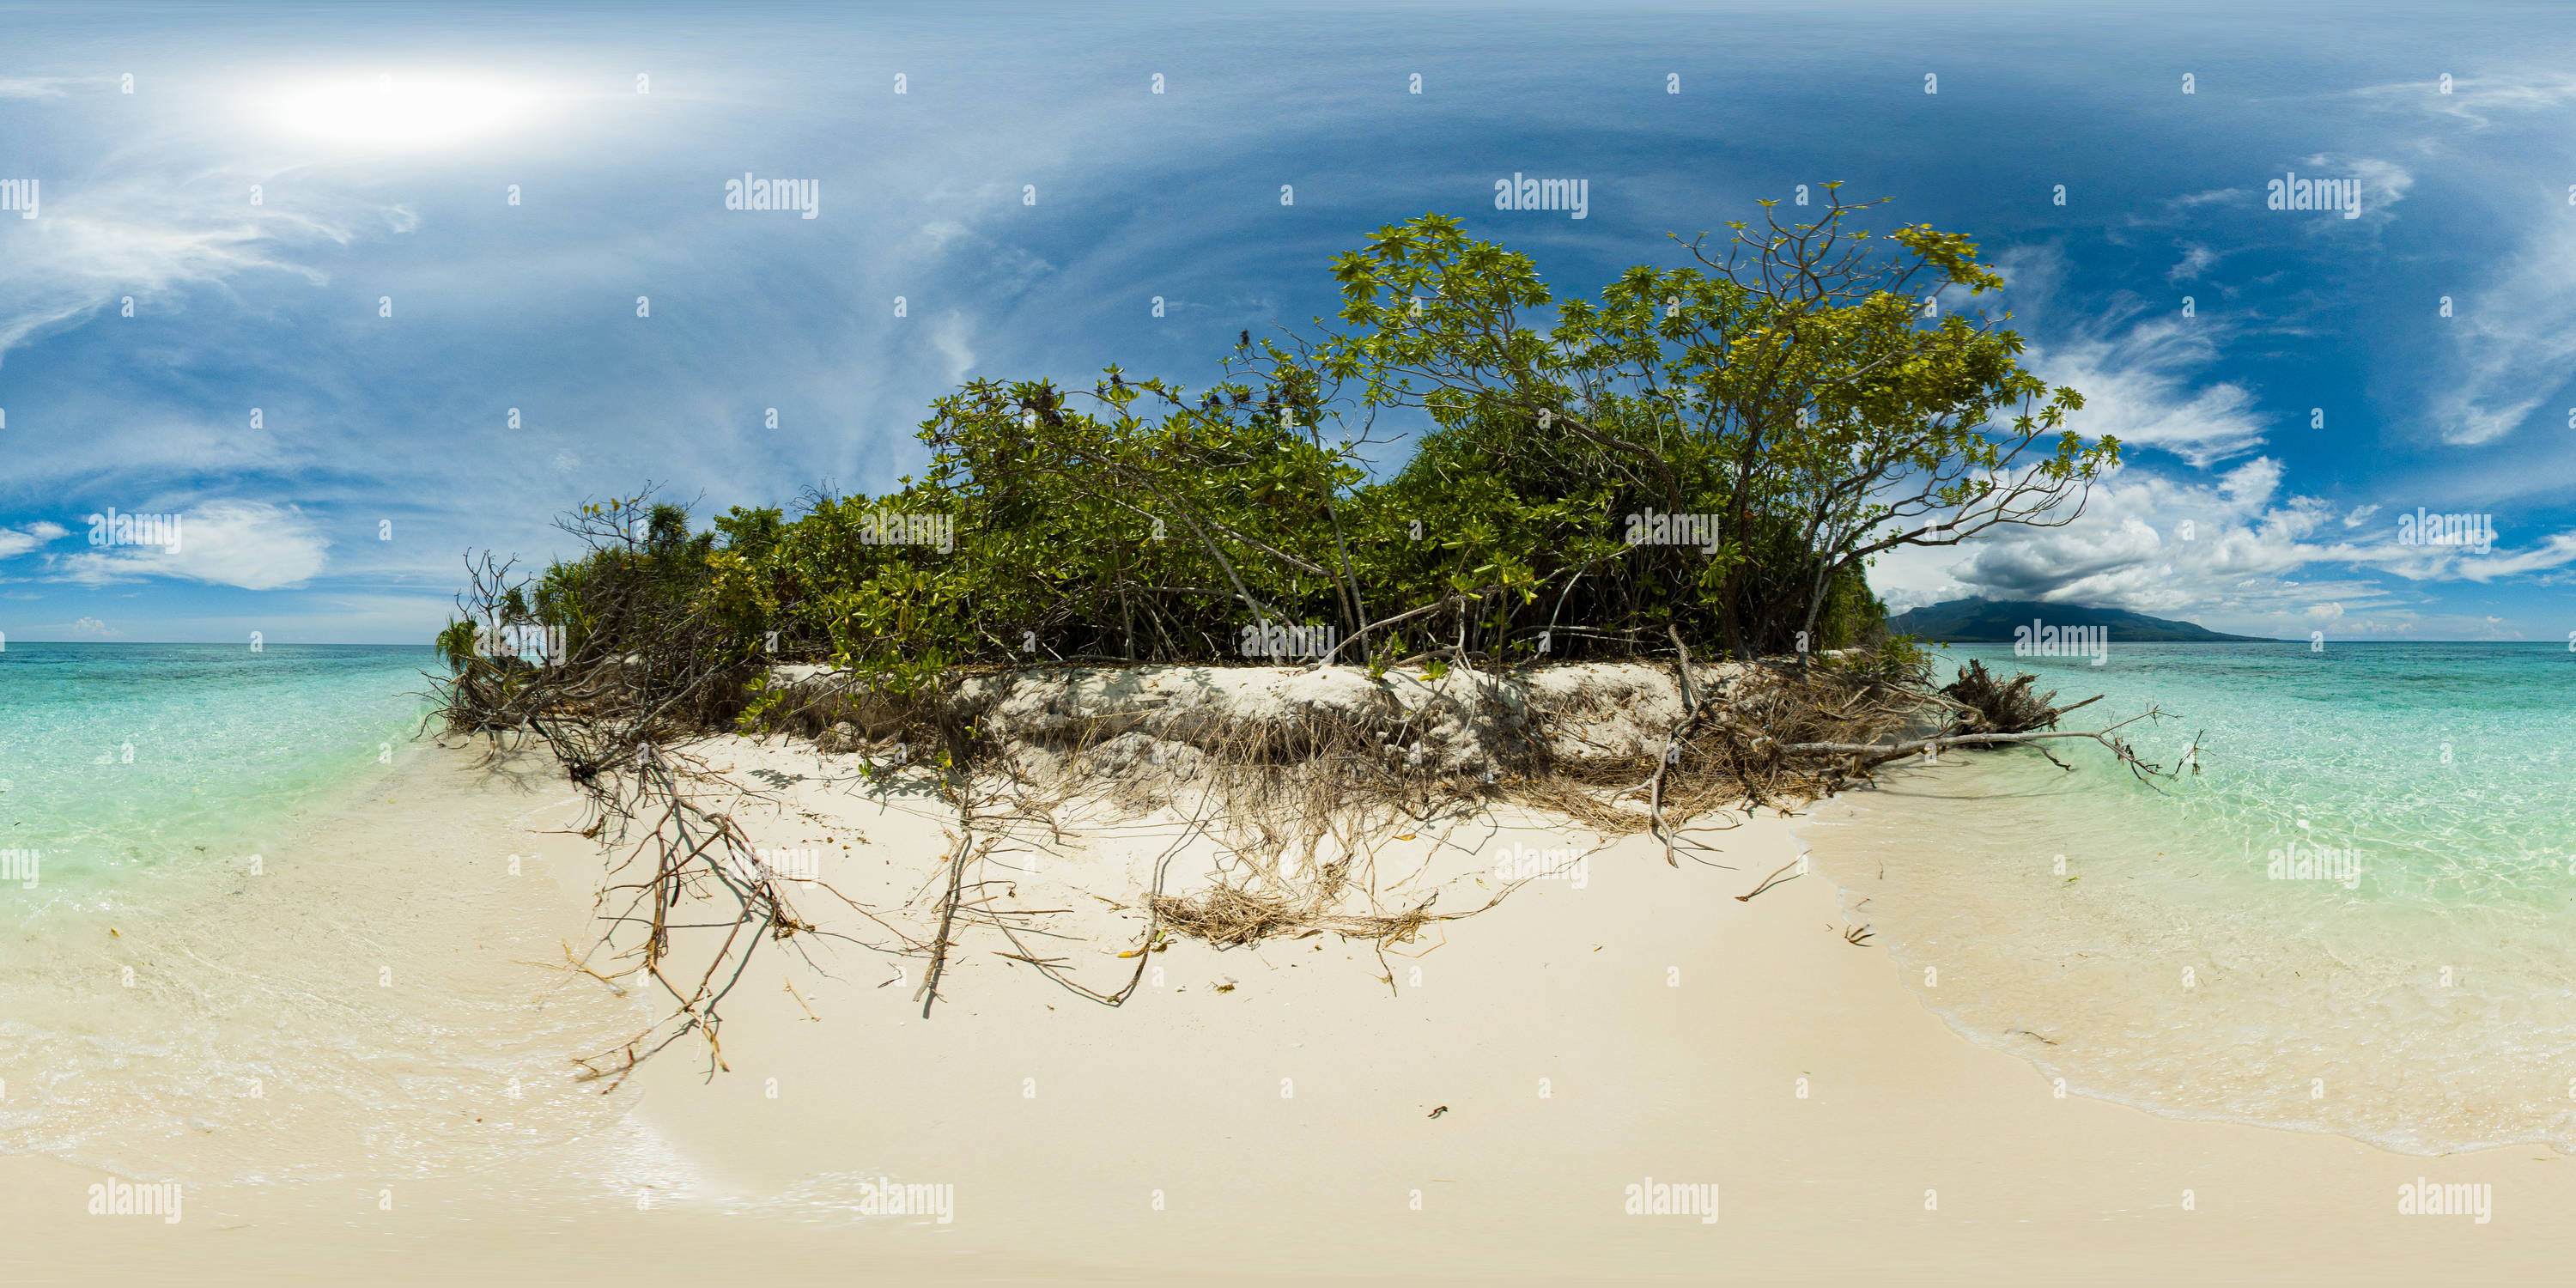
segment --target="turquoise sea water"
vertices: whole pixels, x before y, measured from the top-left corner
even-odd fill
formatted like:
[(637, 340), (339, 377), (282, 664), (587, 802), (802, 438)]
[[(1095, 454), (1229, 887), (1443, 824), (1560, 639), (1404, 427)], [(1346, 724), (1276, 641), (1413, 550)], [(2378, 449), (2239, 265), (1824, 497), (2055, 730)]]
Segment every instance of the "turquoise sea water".
[(2030, 671), (2065, 701), (2102, 694), (2066, 727), (2094, 729), (2160, 707), (2169, 717), (2126, 728), (2142, 755), (2176, 774), (2144, 783), (2089, 743), (2055, 744), (2071, 773), (2028, 751), (1949, 755), (1823, 806), (1805, 833), (1845, 892), (1845, 907), (1897, 955), (1909, 986), (1965, 1035), (2022, 1054), (2073, 1090), (2177, 1114), (2331, 1131), (2418, 1153), (2522, 1141), (2576, 1147), (2576, 653), (2553, 644), (2128, 644), (2112, 639), (2102, 658), (2016, 656), (2009, 645), (1947, 649), (1943, 672), (1975, 657), (1999, 672)]
[[(2576, 1148), (2576, 662), (2563, 645), (2134, 645), (2112, 640), (2104, 657), (2015, 657), (2009, 647), (1955, 647), (1943, 659), (2033, 672), (2064, 699), (2103, 694), (2069, 723), (2092, 728), (2163, 708), (2124, 732), (2173, 775), (2144, 783), (2087, 743), (2056, 744), (2071, 773), (2028, 751), (1949, 755), (1821, 805), (1804, 829), (1855, 922), (1868, 925), (1923, 1001), (1966, 1036), (2030, 1059), (2038, 1098), (2049, 1084), (2166, 1113), (2339, 1133), (2418, 1153), (2529, 1141)], [(383, 1080), (472, 1092), (499, 1076), (528, 1076), (583, 1040), (558, 1034), (456, 1062), (443, 1049), (516, 1003), (498, 993), (430, 1023), (383, 1001), (376, 965), (408, 935), (433, 948), (469, 901), (500, 917), (517, 888), (477, 878), (471, 851), (440, 890), (372, 886), (364, 853), (302, 854), (306, 884), (328, 897), (257, 900), (241, 856), (286, 853), (312, 816), (348, 818), (367, 787), (394, 774), (421, 716), (427, 648), (10, 645), (0, 660), (0, 849), (41, 853), (38, 883), (0, 882), (0, 963), (14, 982), (0, 1025), (0, 1152), (37, 1149), (148, 1174), (183, 1174), (191, 1140), (291, 1141), (316, 1104), (343, 1105), (362, 1136), (416, 1098)], [(297, 1095), (248, 1100), (240, 1089), (260, 1077)], [(453, 1001), (482, 976), (461, 971), (432, 992)], [(441, 917), (418, 916), (417, 900), (447, 901)]]
[(38, 886), (0, 898), (0, 911), (26, 914), (49, 901), (96, 891), (135, 869), (274, 850), (292, 813), (390, 763), (420, 727), (434, 651), (428, 647), (270, 645), (255, 653), (245, 645), (11, 643), (0, 658), (0, 849), (37, 852)]
[(565, 1154), (566, 1141), (607, 1140), (620, 1106), (565, 1076), (571, 1054), (603, 1049), (634, 1030), (631, 1004), (545, 969), (575, 921), (515, 819), (547, 797), (477, 789), (465, 758), (418, 743), (429, 648), (11, 644), (0, 657), (0, 859), (35, 850), (34, 880), (0, 880), (0, 1155), (40, 1152), (131, 1178), (207, 1183), (485, 1175), (508, 1187), (538, 1165), (602, 1175), (630, 1165), (621, 1145)]

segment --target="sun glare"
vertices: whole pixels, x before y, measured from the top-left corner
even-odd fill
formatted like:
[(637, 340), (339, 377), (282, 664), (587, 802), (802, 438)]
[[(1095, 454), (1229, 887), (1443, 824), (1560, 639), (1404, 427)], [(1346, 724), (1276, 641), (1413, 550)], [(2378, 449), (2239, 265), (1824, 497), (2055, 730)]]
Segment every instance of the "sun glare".
[(276, 101), (276, 117), (281, 124), (304, 134), (346, 142), (409, 146), (441, 145), (492, 132), (520, 121), (529, 100), (525, 94), (481, 82), (383, 75), (372, 79), (311, 86), (288, 93)]

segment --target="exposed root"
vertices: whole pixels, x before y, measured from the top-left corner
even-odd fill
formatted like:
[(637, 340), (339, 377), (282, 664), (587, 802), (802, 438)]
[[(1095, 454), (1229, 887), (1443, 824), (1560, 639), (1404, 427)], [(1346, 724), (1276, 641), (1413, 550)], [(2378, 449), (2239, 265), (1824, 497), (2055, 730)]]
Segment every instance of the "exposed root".
[[(2089, 737), (2144, 779), (2167, 772), (2140, 759), (2118, 731), (2156, 711), (2092, 732), (2052, 731), (2064, 712), (2025, 675), (2003, 683), (1976, 666), (1938, 693), (1915, 670), (1827, 666), (1695, 668), (1682, 642), (1668, 682), (1642, 666), (1569, 675), (1538, 670), (1367, 675), (1347, 669), (1305, 673), (1302, 690), (1251, 671), (1061, 669), (953, 674), (914, 694), (856, 690), (829, 674), (741, 684), (735, 660), (709, 653), (686, 631), (640, 650), (537, 664), (478, 656), (456, 661), (445, 712), (450, 730), (542, 740), (593, 799), (592, 835), (635, 844), (601, 897), (602, 937), (568, 966), (620, 990), (637, 977), (656, 985), (669, 1010), (645, 1033), (581, 1062), (582, 1077), (617, 1086), (643, 1061), (690, 1035), (705, 1041), (710, 1073), (723, 1069), (720, 1007), (764, 941), (795, 951), (815, 932), (716, 800), (769, 800), (678, 750), (693, 736), (747, 708), (746, 725), (808, 733), (826, 755), (864, 754), (859, 771), (889, 791), (929, 770), (955, 819), (947, 856), (922, 887), (937, 929), (908, 930), (832, 890), (892, 937), (875, 948), (925, 960), (918, 997), (927, 1018), (966, 937), (990, 929), (1009, 944), (999, 954), (1102, 1006), (1132, 997), (1151, 954), (1184, 937), (1227, 949), (1328, 933), (1386, 950), (1420, 940), (1430, 924), (1477, 915), (1511, 894), (1511, 883), (1474, 910), (1434, 912), (1439, 894), (1381, 878), (1378, 840), (1516, 805), (1563, 817), (1608, 837), (1651, 832), (1675, 867), (1681, 854), (1718, 867), (1698, 821), (1731, 805), (1793, 807), (1868, 778), (1876, 768), (1917, 753)], [(1169, 816), (1182, 825), (1156, 865), (1123, 987), (1082, 983), (1074, 959), (1046, 947), (1058, 909), (1020, 906), (1010, 856), (1080, 844), (1065, 822), (1075, 810)], [(1193, 845), (1222, 856), (1210, 878), (1168, 889), (1170, 865)], [(1786, 867), (1737, 898), (1749, 900), (1786, 878)], [(477, 575), (487, 603), (505, 589)]]

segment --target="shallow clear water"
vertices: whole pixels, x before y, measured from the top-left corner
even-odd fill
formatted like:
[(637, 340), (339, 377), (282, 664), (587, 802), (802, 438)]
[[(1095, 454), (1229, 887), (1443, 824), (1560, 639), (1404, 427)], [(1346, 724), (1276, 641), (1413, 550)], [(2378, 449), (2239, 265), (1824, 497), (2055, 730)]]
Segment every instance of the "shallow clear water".
[[(1953, 755), (1822, 805), (1806, 829), (1821, 859), (1924, 1001), (1970, 1038), (2022, 1054), (2071, 1090), (2172, 1113), (2340, 1133), (2417, 1153), (2521, 1141), (2576, 1147), (2576, 701), (2576, 654), (2536, 645), (2129, 645), (2113, 641), (2103, 665), (1962, 646), (1946, 658), (2034, 672), (2065, 698), (2106, 695), (2069, 722), (2089, 729), (2160, 706), (2173, 718), (2128, 726), (2142, 755), (2178, 772), (2145, 784), (2086, 743), (2057, 744), (2072, 773), (2029, 751)], [(375, 874), (371, 848), (406, 821), (394, 794), (419, 720), (425, 649), (12, 645), (0, 659), (0, 850), (40, 850), (37, 885), (1, 882), (0, 1151), (40, 1150), (142, 1177), (271, 1178), (495, 1168), (609, 1129), (603, 1100), (564, 1081), (564, 1055), (612, 1040), (632, 1017), (575, 993), (533, 1014), (527, 981), (493, 973), (492, 960), (542, 962), (558, 952), (537, 892), (504, 875), (506, 828), (452, 840), (455, 862), (390, 883)], [(241, 861), (255, 852), (285, 859), (255, 882)]]
[(2112, 641), (2101, 666), (2086, 658), (2015, 657), (2009, 645), (1950, 648), (1943, 671), (1977, 657), (1999, 672), (2030, 671), (2064, 700), (2105, 695), (2066, 724), (2089, 730), (2160, 707), (2171, 717), (2126, 728), (2141, 754), (2176, 774), (2144, 783), (2088, 742), (2053, 745), (2072, 773), (2027, 750), (1951, 755), (1820, 807), (1806, 832), (1848, 906), (1898, 958), (1909, 986), (1963, 1034), (2024, 1055), (2072, 1090), (2177, 1114), (2334, 1132), (2417, 1153), (2526, 1141), (2576, 1148), (2576, 718), (2576, 654), (2553, 644), (2157, 645)]
[(0, 924), (60, 900), (108, 889), (138, 869), (225, 860), (279, 846), (293, 814), (389, 765), (420, 727), (434, 650), (426, 647), (273, 645), (256, 652), (241, 644), (15, 644), (0, 653), (0, 847), (36, 853), (37, 885), (0, 885)]
[(208, 1183), (484, 1175), (505, 1186), (536, 1158), (577, 1183), (632, 1168), (636, 1152), (612, 1137), (618, 1106), (569, 1078), (571, 1056), (607, 1048), (631, 1033), (632, 1005), (550, 969), (568, 926), (563, 896), (532, 851), (522, 864), (514, 818), (547, 798), (475, 792), (470, 773), (418, 744), (429, 648), (11, 645), (0, 657), (0, 853), (36, 851), (32, 879), (0, 882), (0, 1153), (44, 1153), (130, 1177)]

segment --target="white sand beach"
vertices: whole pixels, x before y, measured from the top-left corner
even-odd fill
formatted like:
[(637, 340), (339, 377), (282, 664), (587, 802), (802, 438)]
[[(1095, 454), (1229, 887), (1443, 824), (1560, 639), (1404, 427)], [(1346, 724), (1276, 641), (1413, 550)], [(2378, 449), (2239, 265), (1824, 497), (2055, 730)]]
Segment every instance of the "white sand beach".
[[(672, 1048), (607, 1097), (571, 1080), (570, 1049), (523, 1098), (441, 1106), (446, 1128), (373, 1176), (366, 1130), (400, 1131), (404, 1106), (287, 1105), (321, 1148), (346, 1148), (322, 1180), (187, 1185), (181, 1219), (87, 1214), (101, 1170), (33, 1156), (0, 1160), (0, 1189), (23, 1234), (0, 1249), (11, 1282), (554, 1282), (579, 1273), (636, 1282), (910, 1282), (999, 1279), (1201, 1282), (1592, 1282), (1741, 1277), (1767, 1281), (2393, 1281), (2540, 1273), (2553, 1264), (2576, 1174), (2544, 1148), (2418, 1159), (2331, 1137), (2162, 1118), (2053, 1091), (2025, 1062), (1962, 1040), (1916, 1002), (1882, 950), (1848, 943), (1831, 865), (1738, 900), (1800, 851), (1789, 821), (1766, 813), (1712, 837), (1734, 869), (1671, 865), (1642, 837), (1590, 853), (1581, 880), (1532, 880), (1495, 908), (1390, 949), (1391, 989), (1370, 946), (1326, 936), (1221, 952), (1188, 940), (1149, 956), (1159, 977), (1112, 1010), (1004, 958), (998, 933), (968, 934), (927, 1021), (897, 958), (817, 938), (813, 965), (764, 952), (727, 1008), (721, 1074), (696, 1049)], [(402, 925), (375, 938), (397, 979), (475, 979), (560, 1037), (614, 1033), (645, 1014), (595, 980), (542, 965), (550, 940), (579, 941), (602, 860), (562, 830), (579, 816), (569, 786), (523, 762), (499, 773), (467, 752), (426, 749), (399, 768), (382, 811), (329, 823), (246, 899), (319, 899), (350, 920), (402, 911)], [(948, 852), (936, 808), (891, 805), (810, 744), (727, 739), (715, 754), (793, 781), (736, 814), (764, 846), (828, 845), (845, 894), (922, 888)], [(2492, 1186), (2491, 1217), (2398, 1215), (2399, 1185), (2418, 1179)], [(1565, 845), (1565, 830), (1460, 830), (1447, 857), (1459, 906), (1496, 844)], [(1717, 1217), (1627, 1214), (1630, 1186), (1715, 1186)], [(945, 1215), (862, 1215), (877, 1181), (944, 1187)], [(1108, 988), (1136, 964), (1116, 942), (1061, 945), (1078, 978)], [(820, 930), (869, 937), (863, 917), (818, 897), (800, 905)]]

